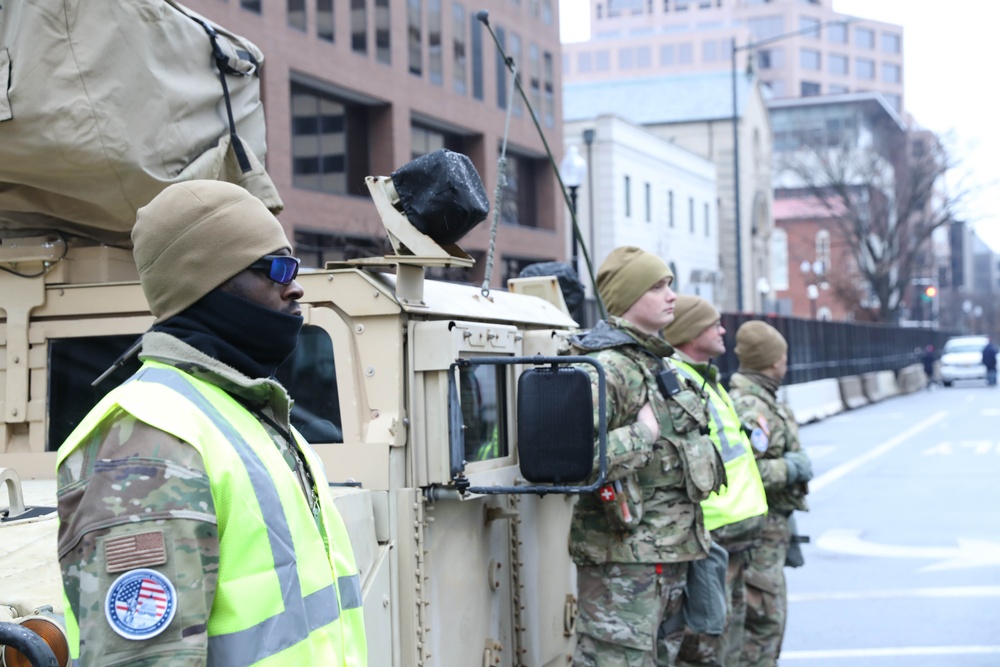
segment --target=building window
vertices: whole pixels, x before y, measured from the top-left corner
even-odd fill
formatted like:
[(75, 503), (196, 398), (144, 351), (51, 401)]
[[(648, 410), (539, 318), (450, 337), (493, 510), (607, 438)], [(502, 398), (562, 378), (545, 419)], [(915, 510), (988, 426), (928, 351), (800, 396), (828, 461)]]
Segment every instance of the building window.
[(528, 67), (529, 86), (531, 99), (531, 106), (536, 109), (540, 109), (541, 105), (541, 64), (538, 45), (531, 42), (529, 46)]
[(704, 205), (704, 234), (706, 238), (710, 237), (711, 233), (710, 226), (710, 207), (707, 201)]
[(506, 184), (503, 189), (500, 220), (505, 224), (536, 228), (538, 227), (537, 202), (537, 190), (542, 169), (547, 167), (548, 163), (509, 151), (506, 156)]
[(783, 48), (774, 48), (770, 49), (763, 49), (757, 52), (758, 65), (761, 70), (781, 69), (785, 66), (784, 59), (784, 52)]
[(457, 153), (466, 153), (466, 146), (464, 137), (458, 134), (429, 127), (418, 122), (413, 122), (411, 126), (411, 160), (440, 149), (447, 149)]
[(832, 54), (828, 54), (827, 58), (828, 64), (828, 71), (833, 74), (842, 75), (847, 75), (849, 72), (848, 59), (845, 55)]
[(849, 92), (849, 88), (846, 86), (838, 84), (830, 84), (828, 87), (828, 94), (843, 94)]
[(471, 64), (472, 92), (473, 98), (481, 101), (484, 99), (483, 62), (483, 41), (482, 24), (474, 15), (469, 17), (470, 23), (471, 45)]
[(707, 63), (710, 62), (714, 62), (718, 60), (718, 42), (715, 40), (709, 40), (702, 43), (702, 61)]
[(847, 28), (845, 23), (831, 23), (826, 28), (829, 42), (839, 44), (844, 44), (848, 43), (848, 37)]
[(901, 53), (901, 35), (890, 33), (882, 33), (881, 37), (882, 51), (888, 54), (897, 54)]
[(317, 35), (319, 39), (331, 42), (334, 42), (334, 23), (333, 0), (316, 0), (316, 23)]
[(882, 93), (885, 98), (890, 105), (895, 111), (900, 112), (902, 109), (902, 99), (900, 95), (894, 94)]
[(544, 114), (543, 123), (545, 127), (550, 128), (554, 127), (555, 115), (554, 86), (554, 58), (551, 52), (547, 51), (543, 53), (543, 80), (544, 102)]
[(622, 70), (629, 70), (633, 68), (633, 52), (631, 48), (626, 47), (618, 50), (618, 58), (619, 68)]
[(322, 233), (296, 229), (294, 233), (295, 254), (301, 259), (303, 267), (323, 268), (327, 262), (342, 261), (359, 258), (384, 255), (391, 251), (386, 242), (378, 238), (338, 233)]
[(874, 49), (875, 45), (874, 31), (870, 29), (858, 27), (855, 31), (855, 42), (858, 47), (868, 49)]
[(679, 44), (679, 63), (683, 65), (693, 64), (693, 49), (692, 44), (688, 43)]
[(422, 77), (423, 68), (422, 63), (422, 0), (408, 0), (407, 5), (408, 37), (408, 67), (411, 74)]
[(366, 0), (351, 0), (351, 37), (352, 51), (359, 53), (367, 53), (367, 17)]
[(338, 194), (361, 194), (365, 176), (370, 173), (367, 151), (369, 135), (366, 108), (298, 83), (291, 84), (293, 185), (300, 188)]
[(305, 32), (307, 28), (306, 20), (306, 11), (305, 0), (286, 0), (287, 21), (288, 27)]
[(627, 174), (624, 178), (624, 211), (626, 219), (631, 217), (631, 179)]
[(801, 16), (799, 19), (799, 28), (804, 37), (819, 40), (821, 36), (820, 29), (821, 22), (818, 19)]
[(674, 200), (674, 193), (672, 190), (668, 192), (668, 225), (671, 229), (675, 227)]
[(507, 109), (507, 99), (508, 85), (507, 70), (504, 55), (507, 51), (506, 36), (506, 30), (501, 26), (497, 26), (494, 30), (499, 47), (495, 51), (495, 72), (497, 105), (499, 109)]
[(645, 193), (645, 220), (648, 224), (652, 222), (652, 189), (651, 184), (647, 182), (644, 189)]
[(815, 242), (815, 254), (816, 260), (822, 264), (821, 270), (824, 274), (828, 272), (831, 265), (830, 260), (831, 245), (830, 240), (830, 233), (826, 229), (817, 231)]
[(595, 55), (596, 60), (595, 69), (600, 72), (610, 71), (610, 53), (606, 50), (598, 50)]
[(778, 35), (785, 32), (784, 23), (784, 18), (779, 15), (777, 16), (772, 16), (753, 18), (748, 19), (747, 24), (749, 29), (753, 33), (757, 40), (767, 39)]
[(694, 235), (695, 231), (695, 203), (693, 197), (689, 197), (688, 203), (689, 203), (688, 210), (689, 208), (689, 232)]
[(821, 87), (819, 83), (814, 82), (802, 81), (800, 87), (800, 95), (804, 97), (820, 95)]
[(577, 57), (577, 71), (580, 73), (587, 73), (593, 71), (593, 62), (592, 53), (588, 51), (584, 51), (579, 53)]
[(802, 49), (800, 52), (800, 67), (805, 70), (818, 71), (821, 69), (821, 60), (820, 53), (817, 51), (809, 49)]
[[(510, 48), (508, 52), (514, 63), (520, 63), (522, 58), (522, 38), (516, 33), (510, 33)], [(513, 115), (520, 118), (523, 114), (523, 102), (521, 96), (516, 90), (512, 94)], [(517, 80), (519, 84), (521, 81), (521, 75), (518, 69)]]
[(544, 25), (551, 25), (553, 20), (553, 9), (552, 0), (541, 0), (541, 18)]
[(240, 0), (240, 8), (259, 14), (261, 13), (261, 0)]
[(660, 46), (660, 66), (671, 66), (675, 64), (674, 45), (670, 44), (666, 44)]
[(901, 68), (898, 64), (890, 63), (882, 63), (882, 81), (890, 83), (901, 83)]
[(391, 21), (389, 0), (375, 0), (375, 30), (376, 58), (377, 62), (384, 64), (391, 64)]
[(453, 59), (452, 67), (453, 71), (453, 88), (455, 92), (464, 95), (467, 91), (467, 62), (466, 47), (465, 14), (464, 6), (455, 2), (452, 7)]
[(442, 32), (443, 14), (441, 0), (428, 0), (427, 7), (428, 64), (429, 79), (432, 84), (443, 85), (443, 45)]
[(636, 66), (640, 69), (648, 69), (651, 65), (651, 49), (647, 46), (641, 46), (636, 48)]
[(856, 76), (862, 79), (873, 80), (875, 77), (875, 70), (874, 61), (866, 59), (859, 59), (856, 60)]

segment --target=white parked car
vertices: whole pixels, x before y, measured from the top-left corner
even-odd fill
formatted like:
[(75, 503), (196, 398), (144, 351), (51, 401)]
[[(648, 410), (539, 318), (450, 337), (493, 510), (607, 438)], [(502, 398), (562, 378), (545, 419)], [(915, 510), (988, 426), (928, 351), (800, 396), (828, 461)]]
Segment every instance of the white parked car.
[(951, 386), (955, 380), (973, 380), (977, 379), (986, 380), (986, 368), (982, 361), (982, 352), (988, 341), (987, 336), (962, 336), (948, 339), (943, 348), (940, 360), (940, 376), (944, 386)]

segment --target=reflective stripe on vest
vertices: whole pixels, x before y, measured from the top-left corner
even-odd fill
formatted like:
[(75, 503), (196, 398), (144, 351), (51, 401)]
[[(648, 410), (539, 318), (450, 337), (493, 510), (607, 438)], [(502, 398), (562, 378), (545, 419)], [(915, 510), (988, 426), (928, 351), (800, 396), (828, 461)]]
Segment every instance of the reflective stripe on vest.
[(711, 418), (709, 437), (720, 451), (725, 466), (728, 482), (722, 493), (713, 493), (701, 503), (706, 529), (711, 530), (766, 513), (767, 509), (766, 495), (754, 454), (732, 402), (724, 389), (720, 392), (688, 363), (672, 358), (679, 372), (699, 386), (704, 385), (708, 392), (708, 405)]
[[(211, 400), (194, 386), (195, 378), (189, 380), (174, 368), (148, 362), (145, 366), (122, 387), (136, 381), (149, 385), (159, 385), (179, 395), (204, 416), (229, 444), (245, 468), (249, 483), (257, 500), (268, 539), (278, 589), (281, 596), (281, 611), (248, 628), (229, 633), (213, 634), (209, 621), (208, 664), (214, 667), (232, 667), (255, 664), (291, 647), (309, 640), (311, 633), (336, 623), (341, 616), (341, 607), (361, 619), (351, 619), (351, 631), (345, 639), (349, 643), (360, 642), (360, 645), (344, 646), (342, 625), (333, 626), (336, 639), (327, 633), (321, 643), (331, 641), (345, 656), (349, 665), (365, 665), (367, 652), (361, 615), (363, 602), (360, 579), (353, 561), (353, 553), (332, 563), (332, 574), (337, 575), (337, 566), (351, 574), (337, 577), (336, 581), (303, 597), (292, 533), (278, 489), (264, 462), (236, 427)], [(336, 511), (331, 498), (321, 497), (322, 514), (326, 528), (341, 526), (337, 515), (337, 525), (332, 525), (328, 513)], [(350, 542), (344, 534), (327, 535), (332, 546), (330, 551), (350, 549)], [(120, 390), (115, 390), (94, 410), (105, 409), (98, 419), (103, 419), (117, 404), (113, 399)], [(326, 488), (326, 479), (318, 474), (316, 482)], [(76, 432), (66, 441), (78, 444), (81, 437), (74, 439)], [(60, 462), (72, 449), (60, 453)], [(324, 559), (328, 563), (334, 554), (329, 552)], [(225, 585), (220, 578), (218, 591)], [(202, 452), (207, 464), (208, 452)], [(310, 466), (315, 472), (316, 466), (311, 460)], [(119, 398), (124, 403), (126, 395)]]

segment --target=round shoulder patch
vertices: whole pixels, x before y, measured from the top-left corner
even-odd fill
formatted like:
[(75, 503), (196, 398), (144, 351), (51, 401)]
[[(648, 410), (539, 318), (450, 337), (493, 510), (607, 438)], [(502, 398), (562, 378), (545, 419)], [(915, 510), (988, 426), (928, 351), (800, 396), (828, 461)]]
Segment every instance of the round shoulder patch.
[(764, 452), (768, 449), (769, 441), (768, 435), (760, 428), (755, 428), (752, 432), (750, 438), (753, 448), (759, 452)]
[(105, 613), (110, 626), (118, 635), (131, 640), (141, 640), (153, 637), (164, 631), (175, 615), (177, 604), (177, 595), (173, 584), (159, 572), (143, 568), (129, 571), (119, 576), (111, 586), (107, 594), (105, 604)]

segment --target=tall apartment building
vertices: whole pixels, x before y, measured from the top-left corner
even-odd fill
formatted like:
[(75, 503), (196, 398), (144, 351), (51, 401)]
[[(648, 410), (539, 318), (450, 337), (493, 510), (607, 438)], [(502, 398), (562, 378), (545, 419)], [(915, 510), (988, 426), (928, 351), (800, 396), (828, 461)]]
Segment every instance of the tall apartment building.
[[(524, 88), (558, 161), (563, 143), (558, 18), (554, 0), (492, 0), (476, 3), (434, 0), (188, 0), (185, 5), (257, 44), (263, 51), (262, 92), (268, 131), (267, 168), (287, 206), (280, 217), (305, 264), (317, 267), (328, 261), (383, 253), (385, 236), (363, 180), (366, 175), (386, 175), (415, 157), (442, 147), (469, 155), (482, 178), (492, 205), (508, 105), (512, 114), (506, 156), (506, 176), (492, 284), (497, 287), (527, 263), (565, 258), (563, 202), (545, 150), (526, 105), (510, 90), (511, 78), (485, 24), (476, 16), (480, 9), (489, 9), (489, 25), (517, 67)], [(483, 277), (489, 230), (487, 221), (460, 243), (478, 261), (473, 269), (450, 277), (479, 283)]]
[[(737, 43), (738, 69), (746, 70), (749, 56), (762, 84), (777, 98), (861, 92), (881, 92), (900, 115), (904, 109), (903, 62), (903, 26), (834, 13), (831, 0), (590, 0), (591, 34), (590, 41), (563, 44), (564, 79), (575, 82), (731, 69), (733, 39)], [(774, 40), (755, 49), (746, 45)]]

